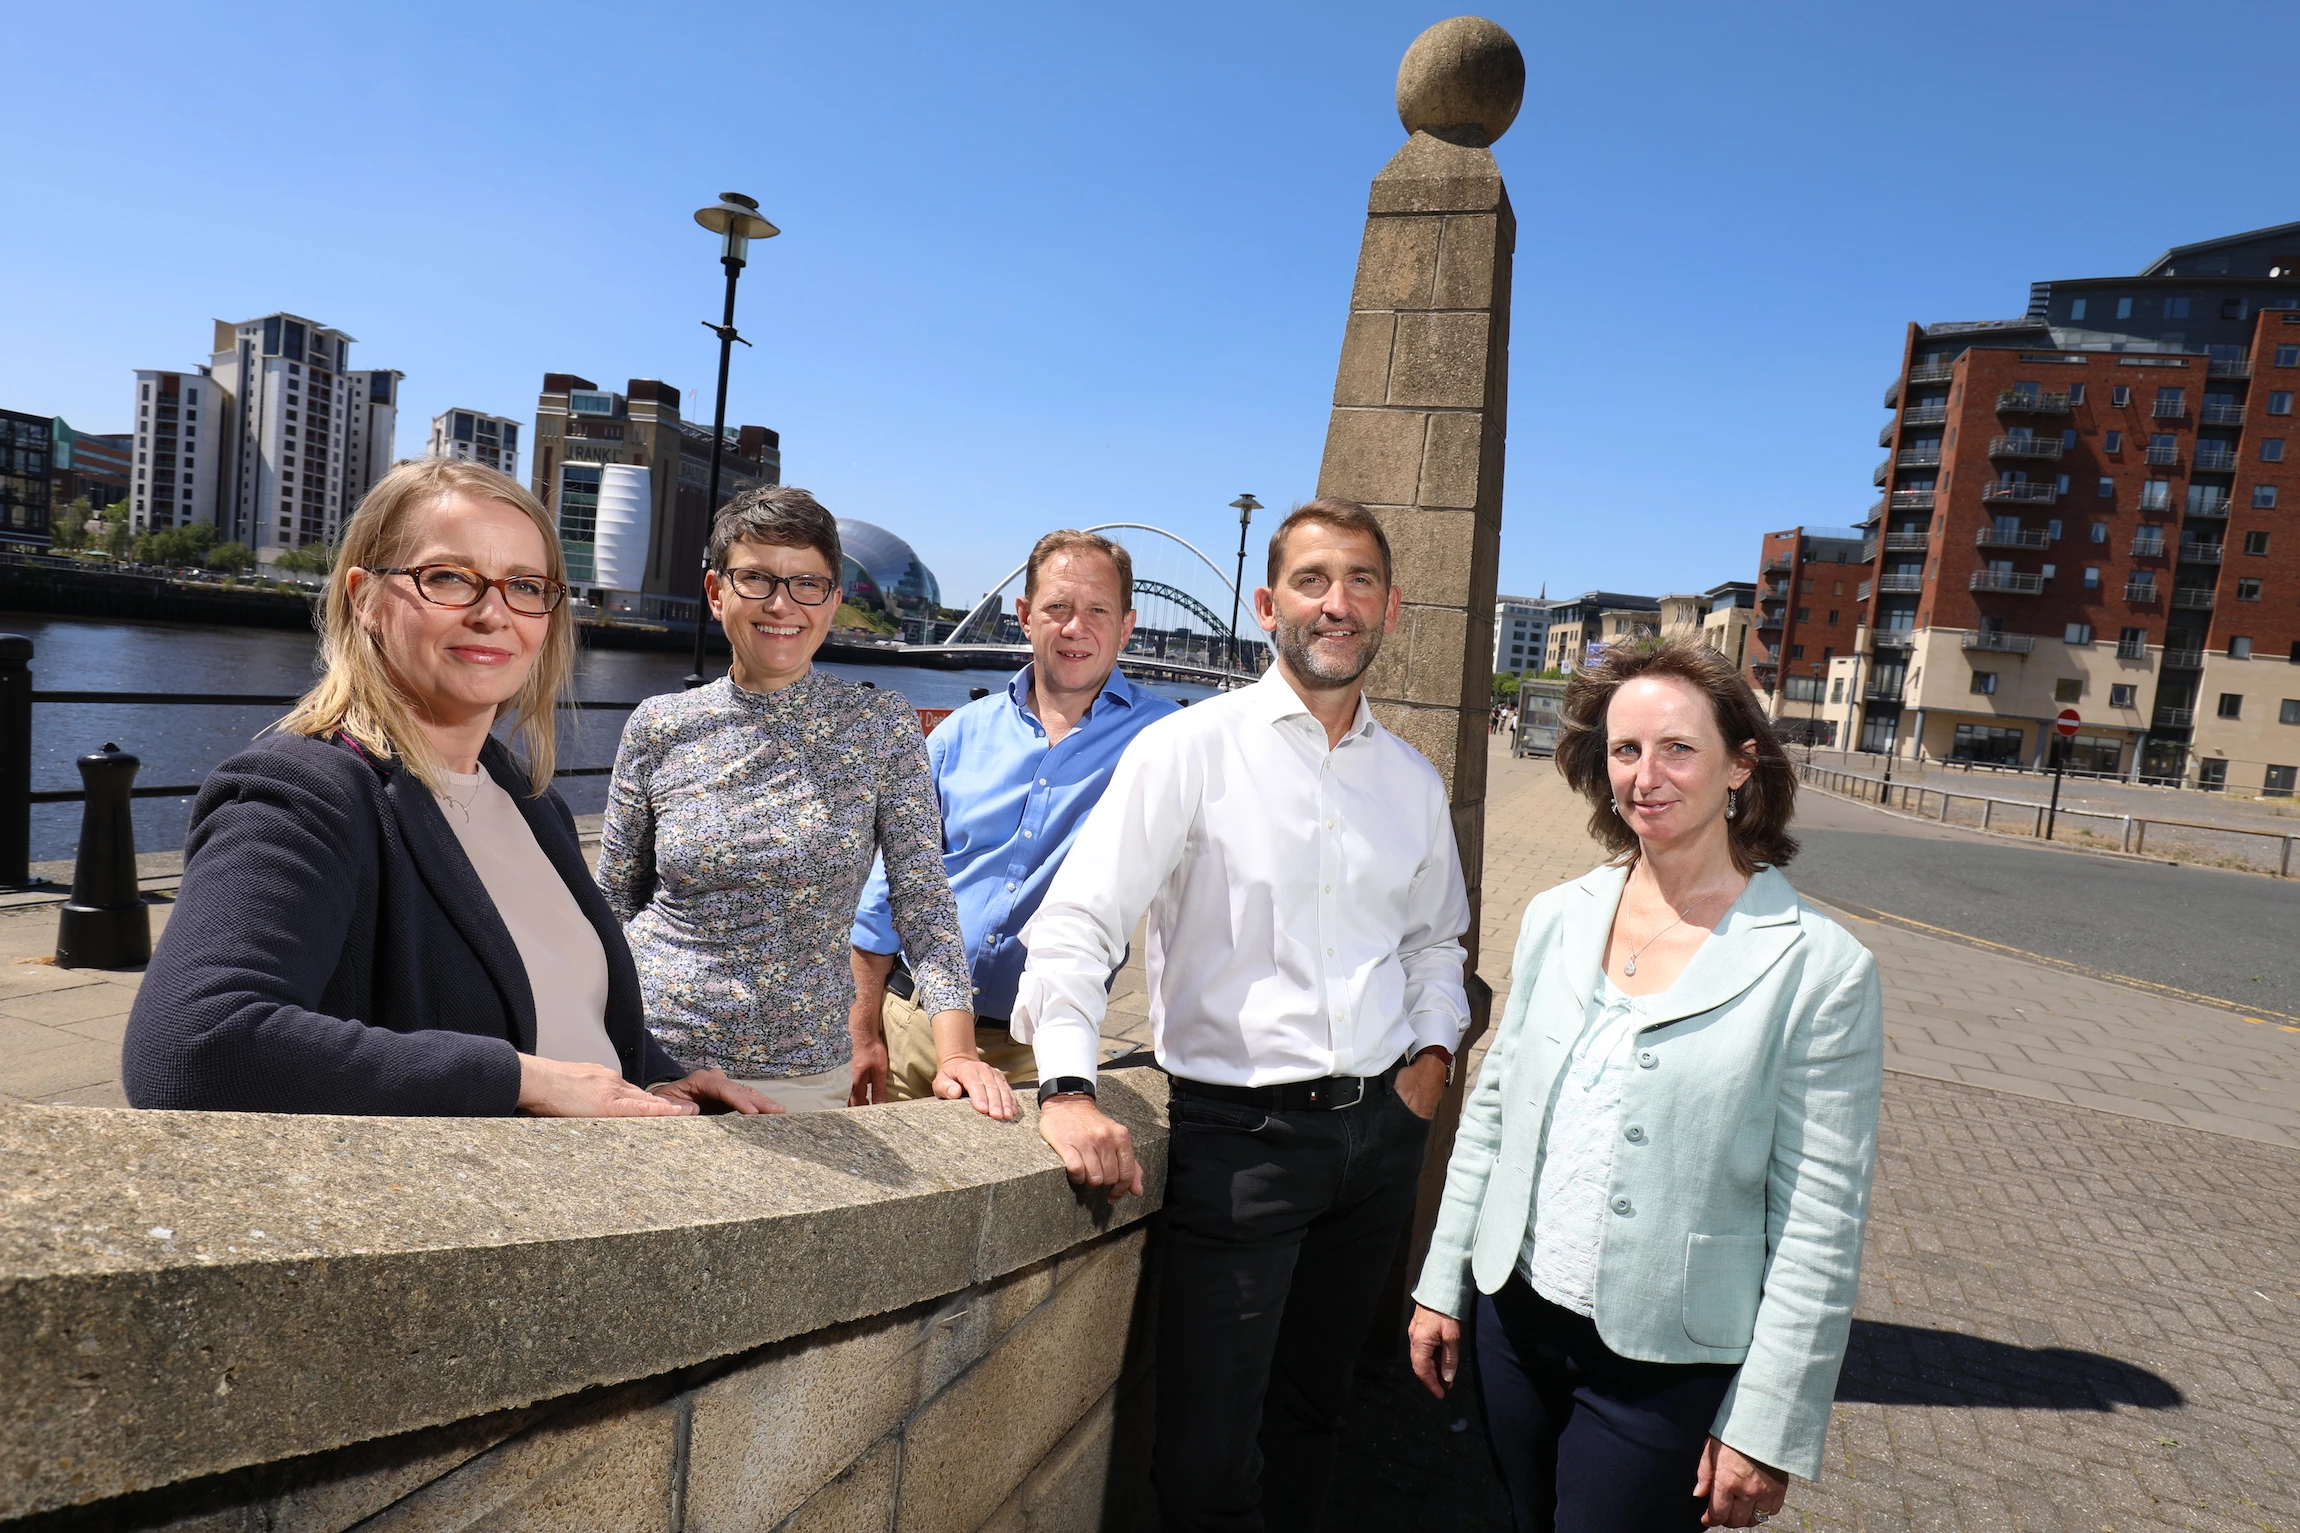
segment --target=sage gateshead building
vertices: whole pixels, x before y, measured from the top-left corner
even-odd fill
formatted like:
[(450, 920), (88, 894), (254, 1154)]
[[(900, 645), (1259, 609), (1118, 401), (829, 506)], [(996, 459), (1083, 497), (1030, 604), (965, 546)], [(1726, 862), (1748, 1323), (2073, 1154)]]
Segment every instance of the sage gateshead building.
[(907, 626), (917, 625), (920, 637), (934, 624), (941, 601), (938, 579), (904, 539), (875, 523), (840, 517), (838, 525), (844, 560), (843, 578), (845, 599), (859, 606), (876, 607)]

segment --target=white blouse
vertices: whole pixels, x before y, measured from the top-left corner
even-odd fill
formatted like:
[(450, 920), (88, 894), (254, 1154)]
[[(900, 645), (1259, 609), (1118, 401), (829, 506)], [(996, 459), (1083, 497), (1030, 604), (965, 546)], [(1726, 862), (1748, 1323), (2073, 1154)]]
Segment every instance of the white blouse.
[(560, 1061), (598, 1063), (620, 1073), (622, 1066), (604, 1025), (610, 977), (604, 949), (597, 932), (542, 849), (514, 800), (485, 770), (473, 775), (446, 773), (450, 791), (436, 796), (446, 818), (507, 928), (520, 955), (533, 995), (537, 1027), (536, 1056)]
[(1544, 1133), (1533, 1216), (1519, 1257), (1518, 1272), (1543, 1298), (1579, 1314), (1593, 1316), (1600, 1246), (1615, 1155), (1621, 1141), (1624, 1080), (1634, 1068), (1635, 1039), (1662, 993), (1641, 998), (1624, 995), (1608, 974), (1593, 995), (1584, 1026), (1574, 1046)]

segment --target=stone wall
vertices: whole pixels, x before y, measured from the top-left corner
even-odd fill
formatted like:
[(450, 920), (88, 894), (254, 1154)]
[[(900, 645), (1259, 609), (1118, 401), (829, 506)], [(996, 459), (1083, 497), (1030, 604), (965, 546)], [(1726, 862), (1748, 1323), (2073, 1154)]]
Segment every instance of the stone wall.
[(1145, 1255), (1163, 1179), (1163, 1081), (1153, 1071), (1106, 1076), (1105, 1103), (1133, 1129), (1151, 1186), (1114, 1209), (1075, 1193), (1029, 1122), (995, 1125), (961, 1104), (927, 1103), (800, 1118), (593, 1122), (298, 1118), (23, 1108), (0, 1110), (0, 1336), (11, 1360), (0, 1446), (0, 1513), (7, 1528), (431, 1532), (450, 1529), (1127, 1529), (1141, 1514), (1148, 1397)]

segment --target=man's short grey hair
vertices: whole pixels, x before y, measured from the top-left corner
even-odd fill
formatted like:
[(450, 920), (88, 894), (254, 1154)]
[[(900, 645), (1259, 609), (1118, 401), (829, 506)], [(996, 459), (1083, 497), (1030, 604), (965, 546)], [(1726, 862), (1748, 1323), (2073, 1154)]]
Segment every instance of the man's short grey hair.
[(787, 486), (762, 486), (737, 496), (723, 507), (715, 518), (707, 550), (709, 567), (722, 572), (727, 568), (728, 550), (739, 541), (774, 546), (817, 549), (823, 556), (834, 580), (844, 581), (843, 551), (835, 518), (806, 489)]

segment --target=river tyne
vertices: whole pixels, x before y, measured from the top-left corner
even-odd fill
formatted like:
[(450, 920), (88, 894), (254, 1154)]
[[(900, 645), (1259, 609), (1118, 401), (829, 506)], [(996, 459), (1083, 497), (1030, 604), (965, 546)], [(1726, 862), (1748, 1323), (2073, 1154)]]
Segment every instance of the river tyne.
[[(314, 680), (316, 637), (291, 631), (0, 613), (0, 630), (33, 640), (33, 683), (38, 690), (283, 694), (300, 693)], [(74, 760), (110, 742), (140, 758), (140, 785), (191, 784), (248, 744), (283, 711), (275, 707), (42, 703), (34, 706), (32, 784), (35, 790), (78, 789)], [(671, 653), (585, 649), (578, 653), (572, 694), (579, 699), (629, 701), (680, 690), (691, 661)], [(825, 664), (825, 671), (901, 694), (916, 708), (947, 708), (965, 704), (973, 687), (1002, 688), (1012, 671)], [(586, 710), (561, 713), (560, 766), (609, 767), (628, 713)], [(182, 846), (191, 800), (137, 799), (134, 812), (137, 849), (143, 853)], [(81, 813), (78, 804), (43, 804), (32, 807), (32, 859), (69, 859), (76, 849)], [(577, 815), (603, 809), (608, 779), (602, 775), (561, 778), (558, 789)], [(1162, 695), (1191, 700), (1211, 695), (1206, 687), (1159, 682), (1143, 684)], [(706, 674), (723, 674), (726, 661), (719, 657)]]

